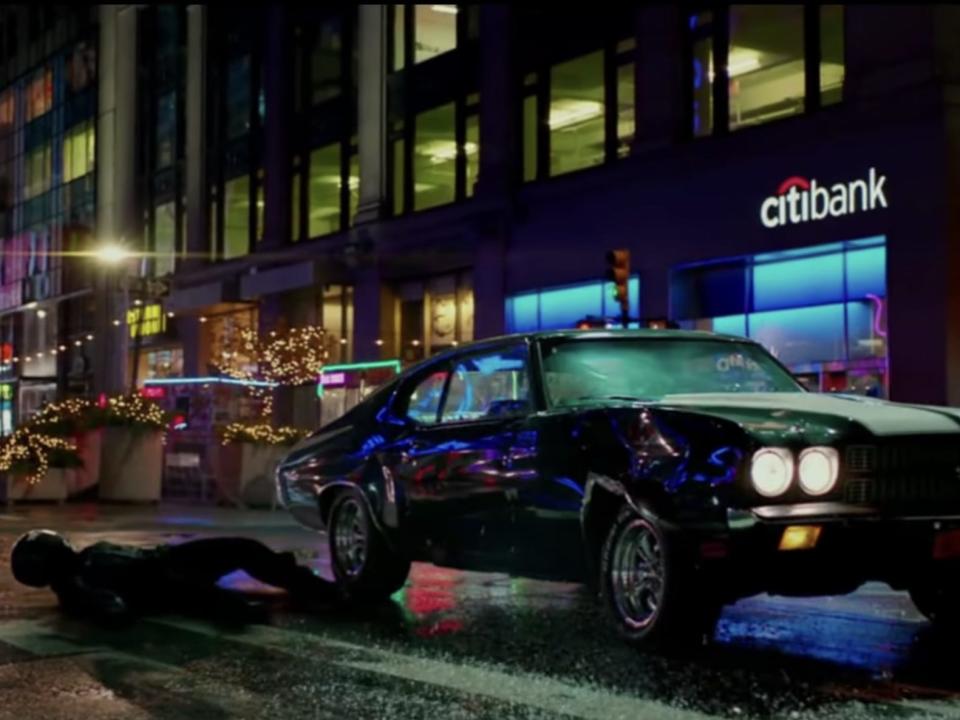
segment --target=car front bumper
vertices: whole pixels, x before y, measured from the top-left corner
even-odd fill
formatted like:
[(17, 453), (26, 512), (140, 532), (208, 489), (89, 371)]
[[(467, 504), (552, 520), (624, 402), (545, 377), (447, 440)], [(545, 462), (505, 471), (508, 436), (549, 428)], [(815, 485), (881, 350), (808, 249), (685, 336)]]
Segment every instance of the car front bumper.
[[(960, 571), (960, 513), (935, 513), (922, 511), (897, 513), (877, 508), (837, 503), (804, 503), (727, 511), (727, 531), (700, 539), (698, 549), (700, 565), (721, 586), (728, 586), (735, 595), (767, 592), (790, 595), (815, 595), (851, 592), (867, 581), (876, 580), (903, 589), (933, 574)], [(799, 537), (802, 543), (790, 542)]]

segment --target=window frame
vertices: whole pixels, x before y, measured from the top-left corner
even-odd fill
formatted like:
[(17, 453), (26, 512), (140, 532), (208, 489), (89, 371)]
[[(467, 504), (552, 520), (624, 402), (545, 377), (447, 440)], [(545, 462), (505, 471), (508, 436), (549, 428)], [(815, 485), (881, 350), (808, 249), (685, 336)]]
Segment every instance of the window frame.
[[(472, 73), (479, 64), (479, 47), (477, 38), (470, 35), (471, 14), (476, 6), (457, 4), (456, 48), (420, 62), (415, 62), (415, 4), (388, 5), (387, 32), (388, 117), (386, 133), (387, 157), (386, 165), (389, 215), (395, 217), (436, 210), (469, 200), (475, 194), (466, 188), (468, 159), (466, 149), (468, 124), (472, 118), (480, 119), (480, 76)], [(415, 175), (416, 121), (418, 116), (452, 103), (454, 107), (454, 196), (452, 201), (416, 210)], [(395, 32), (397, 12), (403, 13), (403, 68), (395, 68), (397, 36)], [(444, 77), (466, 78), (465, 82), (440, 84), (432, 80)], [(398, 142), (401, 156), (398, 163), (394, 149)]]
[[(620, 138), (618, 134), (619, 104), (618, 74), (621, 68), (633, 65), (635, 74), (639, 41), (636, 32), (622, 33), (606, 30), (599, 45), (592, 43), (575, 47), (566, 47), (564, 51), (541, 55), (533, 64), (519, 68), (519, 75), (516, 79), (518, 99), (514, 121), (518, 129), (517, 136), (520, 149), (515, 174), (520, 185), (575, 174), (615, 163), (620, 159), (618, 152)], [(602, 61), (601, 76), (604, 116), (603, 159), (599, 164), (551, 175), (551, 129), (549, 125), (553, 69), (562, 64), (597, 52), (601, 53)], [(525, 176), (524, 115), (525, 101), (535, 97), (534, 137), (535, 142), (533, 174), (528, 180)], [(633, 143), (637, 142), (636, 89), (635, 83), (633, 104), (634, 112), (634, 130)], [(633, 39), (634, 45), (625, 49), (619, 47), (622, 42)]]
[[(466, 350), (429, 363), (412, 375), (398, 388), (391, 405), (391, 414), (418, 430), (443, 429), (468, 425), (486, 424), (526, 418), (537, 412), (540, 406), (541, 394), (535, 366), (537, 360), (532, 343), (529, 338), (520, 338), (505, 342), (500, 342), (494, 345), (484, 345)], [(489, 418), (464, 419), (443, 423), (442, 419), (455, 366), (464, 359), (497, 353), (520, 347), (524, 348), (526, 359), (526, 371), (528, 382), (527, 408), (525, 412)], [(410, 398), (417, 387), (428, 377), (438, 372), (446, 373), (435, 423), (425, 424), (410, 417), (408, 413)]]
[[(685, 5), (680, 17), (683, 46), (683, 120), (682, 137), (687, 141), (739, 132), (768, 124), (786, 121), (821, 110), (821, 73), (822, 4), (800, 4), (803, 17), (804, 102), (802, 111), (796, 114), (743, 127), (732, 130), (730, 124), (729, 81), (727, 70), (730, 41), (730, 4)], [(715, 71), (711, 87), (713, 105), (710, 131), (698, 136), (693, 131), (693, 54), (696, 43), (705, 39), (712, 40), (712, 60)], [(713, 15), (710, 21), (698, 27), (691, 27), (692, 16), (708, 11)], [(844, 55), (847, 47), (846, 38), (847, 28), (845, 6), (841, 5)], [(728, 78), (725, 83), (716, 81), (721, 77)], [(835, 105), (844, 103), (842, 97)]]

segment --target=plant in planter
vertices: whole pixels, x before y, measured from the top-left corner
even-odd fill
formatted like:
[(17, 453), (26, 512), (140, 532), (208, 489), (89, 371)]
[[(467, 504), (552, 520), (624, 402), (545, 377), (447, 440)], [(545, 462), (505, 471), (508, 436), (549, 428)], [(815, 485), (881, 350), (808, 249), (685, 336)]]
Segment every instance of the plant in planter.
[(6, 501), (25, 498), (64, 501), (67, 496), (70, 483), (69, 473), (82, 464), (74, 443), (61, 437), (56, 437), (34, 428), (28, 424), (18, 429), (0, 443), (0, 471), (6, 475)]
[(80, 398), (71, 398), (59, 402), (46, 405), (30, 419), (29, 425), (39, 431), (52, 436), (72, 440), (76, 445), (76, 451), (82, 464), (70, 474), (71, 485), (68, 489), (68, 495), (76, 495), (96, 485), (99, 480), (102, 437), (102, 430), (93, 425), (93, 411), (97, 408), (92, 401)]
[(221, 453), (220, 471), (218, 475), (221, 492), (229, 498), (244, 505), (275, 505), (275, 494), (273, 478), (276, 466), (291, 446), (307, 435), (307, 431), (292, 427), (275, 428), (268, 424), (231, 423), (221, 430), (222, 443), (225, 451)]
[(89, 415), (90, 426), (103, 428), (99, 493), (101, 499), (140, 502), (156, 502), (160, 501), (163, 469), (163, 449), (164, 433), (168, 424), (168, 417), (158, 405), (138, 395), (123, 395), (109, 398), (91, 409)]

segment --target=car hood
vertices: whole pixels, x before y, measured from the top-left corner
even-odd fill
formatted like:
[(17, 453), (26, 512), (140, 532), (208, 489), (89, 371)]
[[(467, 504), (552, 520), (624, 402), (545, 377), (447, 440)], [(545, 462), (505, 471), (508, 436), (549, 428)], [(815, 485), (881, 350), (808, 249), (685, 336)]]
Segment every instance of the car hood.
[(857, 424), (877, 436), (960, 433), (960, 410), (943, 407), (904, 404), (851, 395), (834, 395), (800, 392), (790, 393), (731, 393), (666, 395), (655, 405), (692, 411), (733, 421), (754, 435), (781, 434), (840, 434), (850, 430), (851, 424)]

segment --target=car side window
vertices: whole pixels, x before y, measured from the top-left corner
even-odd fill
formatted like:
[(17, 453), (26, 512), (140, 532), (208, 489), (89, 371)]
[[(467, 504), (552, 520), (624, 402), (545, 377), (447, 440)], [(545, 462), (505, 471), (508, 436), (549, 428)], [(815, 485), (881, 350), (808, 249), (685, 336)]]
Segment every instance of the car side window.
[(429, 375), (422, 379), (415, 387), (409, 398), (406, 413), (409, 418), (421, 424), (435, 424), (437, 421), (444, 387), (448, 373), (446, 370), (440, 370)]
[(449, 423), (526, 414), (529, 408), (528, 353), (524, 344), (489, 353), (469, 356), (456, 362), (453, 369), (440, 423)]

